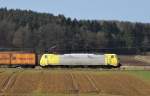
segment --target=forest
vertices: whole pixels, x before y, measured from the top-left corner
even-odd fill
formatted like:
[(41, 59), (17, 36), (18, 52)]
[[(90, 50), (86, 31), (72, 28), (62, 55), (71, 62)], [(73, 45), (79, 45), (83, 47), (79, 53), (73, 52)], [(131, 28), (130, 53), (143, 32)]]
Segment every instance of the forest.
[(11, 9), (4, 8), (0, 8), (0, 50), (7, 50), (36, 51), (37, 53), (46, 52), (66, 53), (75, 52), (111, 52), (121, 54), (133, 54), (146, 52), (150, 51), (150, 24), (148, 23), (118, 21), (114, 20), (115, 21), (95, 20), (80, 20), (68, 18), (61, 14), (56, 16), (52, 14), (48, 13), (41, 13), (29, 10)]

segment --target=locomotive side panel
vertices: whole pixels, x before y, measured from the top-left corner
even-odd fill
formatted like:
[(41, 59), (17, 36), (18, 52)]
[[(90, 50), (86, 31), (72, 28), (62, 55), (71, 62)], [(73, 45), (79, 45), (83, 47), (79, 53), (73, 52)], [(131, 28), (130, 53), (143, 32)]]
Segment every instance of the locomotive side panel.
[(89, 54), (66, 54), (62, 55), (52, 54), (43, 54), (40, 60), (40, 64), (41, 66), (54, 65), (70, 65), (68, 66), (75, 65), (88, 65), (92, 66), (97, 65), (107, 65), (105, 61), (105, 55), (101, 55)]
[(61, 55), (60, 58), (60, 65), (105, 65), (105, 59), (104, 55), (100, 55), (88, 54), (64, 54), (66, 55)]

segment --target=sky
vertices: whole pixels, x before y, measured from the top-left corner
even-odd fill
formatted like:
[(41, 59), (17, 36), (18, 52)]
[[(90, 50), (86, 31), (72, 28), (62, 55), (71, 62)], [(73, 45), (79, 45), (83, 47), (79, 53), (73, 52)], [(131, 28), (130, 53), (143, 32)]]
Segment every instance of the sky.
[(124, 21), (139, 22), (150, 23), (150, 0), (0, 0), (0, 7), (6, 7), (9, 9), (13, 8), (14, 9), (25, 9), (29, 10), (29, 9), (34, 11), (41, 12), (51, 13), (55, 15), (62, 14), (67, 17), (75, 18), (80, 19), (100, 20), (117, 20)]

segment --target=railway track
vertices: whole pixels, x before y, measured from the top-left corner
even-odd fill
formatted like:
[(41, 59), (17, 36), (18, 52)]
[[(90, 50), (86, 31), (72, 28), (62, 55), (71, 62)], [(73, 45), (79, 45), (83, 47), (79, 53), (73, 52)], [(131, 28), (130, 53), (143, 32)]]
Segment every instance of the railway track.
[(91, 67), (83, 68), (78, 67), (80, 68), (40, 68), (41, 71), (41, 69), (45, 70), (43, 69), (50, 70), (60, 69), (67, 70), (84, 70), (82, 71), (86, 70), (84, 71), (93, 70), (106, 71), (121, 71), (128, 70), (126, 71), (131, 70), (150, 70), (150, 66), (124, 66), (126, 65), (116, 68), (89, 68)]
[(32, 70), (30, 69), (37, 70), (53, 70), (58, 69), (62, 70), (60, 69), (65, 70), (84, 70), (82, 71), (86, 70), (85, 71), (91, 70), (106, 71), (118, 71), (116, 70), (121, 71), (128, 70), (126, 71), (131, 70), (150, 70), (150, 66), (137, 66), (123, 65), (123, 66), (116, 68), (100, 68), (102, 67), (95, 68), (97, 67), (93, 68), (89, 67), (84, 68), (80, 67), (76, 68), (75, 66), (75, 68), (71, 67), (73, 68), (69, 68), (65, 67), (67, 68), (63, 67), (64, 68), (60, 67), (50, 67), (44, 68), (40, 67), (36, 68), (19, 68), (21, 67), (17, 68), (6, 68), (5, 70), (1, 71), (0, 70), (0, 74), (6, 72), (7, 69), (12, 69), (27, 70)]

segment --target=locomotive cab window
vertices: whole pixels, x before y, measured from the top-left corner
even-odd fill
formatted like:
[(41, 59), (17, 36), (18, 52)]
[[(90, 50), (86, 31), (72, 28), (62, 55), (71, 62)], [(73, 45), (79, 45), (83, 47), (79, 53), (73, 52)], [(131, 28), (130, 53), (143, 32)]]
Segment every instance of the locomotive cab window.
[(114, 58), (114, 55), (112, 55), (111, 58)]
[(46, 56), (45, 54), (45, 58), (48, 58), (47, 54)]

